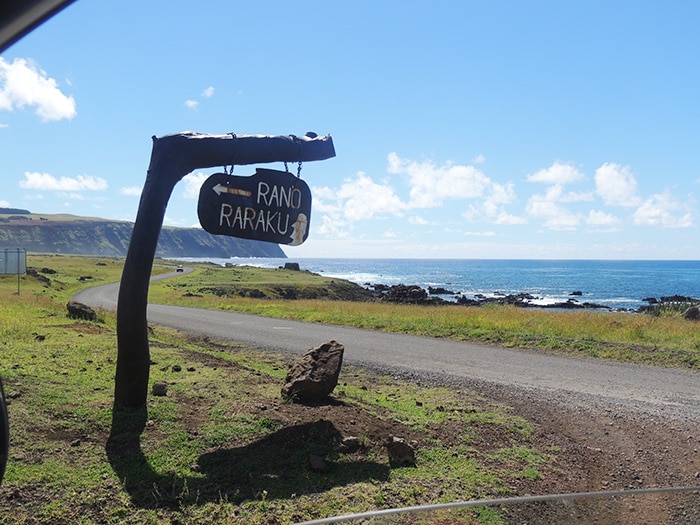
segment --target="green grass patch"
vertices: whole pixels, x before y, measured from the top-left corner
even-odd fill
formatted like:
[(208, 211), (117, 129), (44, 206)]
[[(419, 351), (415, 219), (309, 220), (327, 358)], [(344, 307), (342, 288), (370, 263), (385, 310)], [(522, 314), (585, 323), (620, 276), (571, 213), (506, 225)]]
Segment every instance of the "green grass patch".
[[(278, 280), (300, 289), (325, 290), (332, 281), (337, 288), (343, 281), (305, 272), (247, 267), (224, 268), (207, 265), (184, 277), (152, 284), (149, 300), (160, 303), (240, 312), (265, 316), (443, 338), (448, 338), (514, 348), (525, 348), (555, 353), (690, 369), (700, 369), (700, 333), (696, 323), (683, 319), (679, 312), (667, 312), (663, 315), (616, 313), (588, 310), (558, 311), (518, 308), (513, 306), (487, 305), (480, 307), (465, 307), (457, 305), (428, 306), (392, 304), (368, 300), (358, 301), (355, 297), (338, 293), (288, 294), (275, 292)], [(244, 290), (260, 290), (260, 293), (240, 293)], [(229, 290), (221, 294), (215, 290)], [(354, 300), (337, 300), (344, 297)], [(355, 287), (351, 282), (344, 285)]]
[[(113, 313), (103, 312), (99, 322), (77, 321), (66, 317), (65, 302), (83, 286), (120, 280), (121, 260), (29, 255), (29, 265), (40, 269), (45, 279), (23, 275), (21, 294), (16, 296), (16, 280), (0, 279), (2, 354), (0, 370), (8, 397), (11, 426), (10, 458), (0, 494), (0, 512), (14, 523), (179, 523), (282, 524), (353, 512), (509, 494), (512, 480), (528, 480), (528, 490), (535, 492), (541, 477), (557, 474), (546, 466), (557, 451), (543, 450), (533, 439), (533, 427), (504, 407), (468, 392), (421, 386), (346, 366), (331, 402), (314, 407), (282, 401), (280, 391), (290, 357), (259, 353), (235, 343), (189, 339), (172, 330), (156, 327), (151, 337), (151, 382), (166, 381), (168, 396), (148, 398), (148, 413), (114, 418), (111, 409), (116, 356), (116, 325)], [(392, 518), (391, 523), (501, 523), (500, 510), (484, 508)], [(390, 468), (385, 442), (391, 435), (413, 442), (417, 451), (416, 467)], [(359, 437), (361, 448), (351, 452), (340, 451), (339, 440), (348, 435)], [(328, 469), (319, 472), (311, 467), (310, 454), (324, 459)], [(324, 301), (312, 304), (337, 305), (342, 303)]]

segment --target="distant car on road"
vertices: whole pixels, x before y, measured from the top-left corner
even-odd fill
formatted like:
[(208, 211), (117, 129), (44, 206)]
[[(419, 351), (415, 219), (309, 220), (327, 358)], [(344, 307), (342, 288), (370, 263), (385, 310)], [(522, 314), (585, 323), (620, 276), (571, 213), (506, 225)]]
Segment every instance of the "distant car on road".
[(176, 268), (176, 272), (184, 272), (184, 267), (182, 265), (178, 265)]

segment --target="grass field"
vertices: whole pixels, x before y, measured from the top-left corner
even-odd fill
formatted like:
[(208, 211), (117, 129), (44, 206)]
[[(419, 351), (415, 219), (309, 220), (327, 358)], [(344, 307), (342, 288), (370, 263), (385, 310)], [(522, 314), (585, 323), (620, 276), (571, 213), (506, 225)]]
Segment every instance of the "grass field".
[[(387, 303), (331, 300), (349, 293), (346, 282), (302, 271), (245, 267), (223, 268), (204, 264), (194, 273), (179, 279), (154, 283), (150, 290), (150, 300), (160, 303), (226, 310), (305, 321), (354, 326), (362, 328), (472, 341), (504, 346), (689, 369), (700, 369), (700, 330), (697, 323), (683, 319), (679, 312), (656, 315), (602, 312), (595, 310), (571, 310), (561, 311), (529, 309), (497, 305), (470, 307), (454, 305), (424, 306)], [(304, 290), (295, 295), (290, 293), (291, 289)], [(295, 300), (279, 300), (291, 295)]]
[[(151, 382), (164, 381), (169, 385), (167, 397), (149, 396), (147, 413), (125, 418), (111, 411), (116, 351), (116, 325), (113, 313), (100, 312), (98, 323), (67, 318), (65, 304), (82, 287), (119, 280), (123, 260), (29, 254), (28, 265), (38, 270), (36, 276), (22, 276), (19, 296), (15, 276), (0, 277), (2, 353), (0, 368), (8, 398), (11, 432), (9, 461), (0, 494), (0, 523), (209, 523), (282, 524), (365, 510), (537, 492), (541, 484), (549, 486), (566, 477), (558, 463), (558, 447), (538, 438), (537, 428), (509, 409), (469, 392), (414, 384), (346, 366), (331, 400), (318, 406), (284, 402), (279, 393), (290, 362), (287, 357), (258, 353), (237, 344), (191, 339), (156, 326), (151, 335)], [(482, 507), (469, 510), (392, 519), (380, 523), (502, 523), (503, 516), (498, 508)], [(390, 436), (402, 437), (416, 446), (416, 467), (391, 467), (384, 444)], [(339, 316), (339, 302), (265, 301), (247, 300), (255, 308), (302, 304), (308, 316), (314, 304)], [(341, 438), (357, 436), (361, 448), (348, 453), (338, 449)], [(311, 468), (310, 454), (324, 459), (326, 469)]]

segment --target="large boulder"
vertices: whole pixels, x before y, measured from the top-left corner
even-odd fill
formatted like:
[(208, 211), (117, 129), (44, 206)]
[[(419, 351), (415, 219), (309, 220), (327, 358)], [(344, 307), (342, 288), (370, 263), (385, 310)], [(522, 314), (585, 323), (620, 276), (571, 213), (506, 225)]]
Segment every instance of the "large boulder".
[(283, 397), (294, 401), (309, 402), (316, 402), (324, 400), (333, 390), (337, 384), (343, 357), (344, 345), (332, 340), (309, 350), (292, 366), (285, 379), (285, 384), (281, 391)]

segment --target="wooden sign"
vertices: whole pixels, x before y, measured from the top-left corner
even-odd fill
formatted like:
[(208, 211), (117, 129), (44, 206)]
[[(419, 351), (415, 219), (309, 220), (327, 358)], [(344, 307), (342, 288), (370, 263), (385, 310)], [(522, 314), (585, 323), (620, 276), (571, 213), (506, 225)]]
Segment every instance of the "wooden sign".
[(201, 187), (198, 204), (198, 214), (201, 226), (209, 233), (296, 246), (302, 244), (308, 237), (311, 207), (311, 193), (307, 184), (301, 179), (288, 172), (258, 168), (254, 175), (247, 177), (235, 176), (224, 173), (218, 173), (209, 177)]

